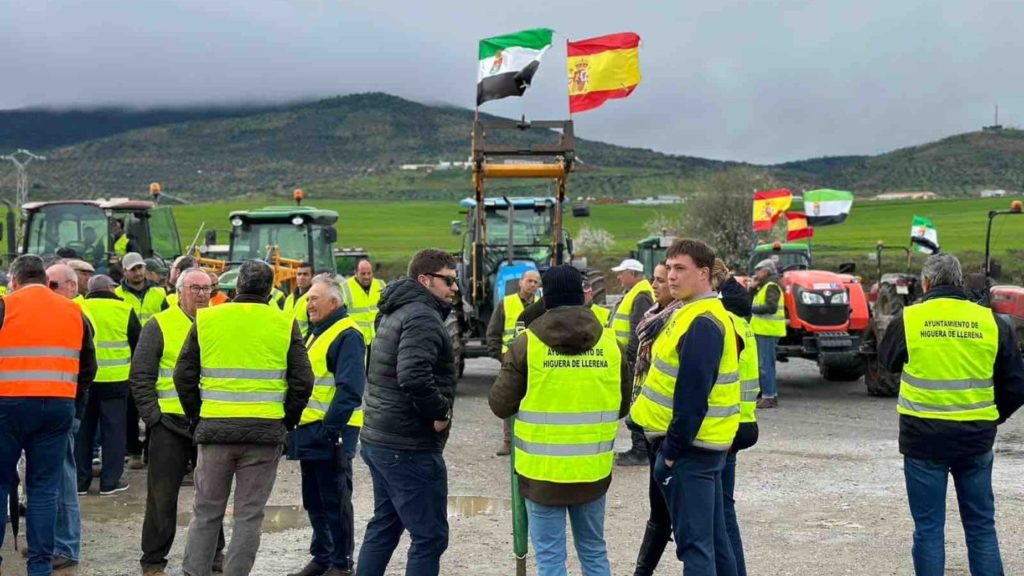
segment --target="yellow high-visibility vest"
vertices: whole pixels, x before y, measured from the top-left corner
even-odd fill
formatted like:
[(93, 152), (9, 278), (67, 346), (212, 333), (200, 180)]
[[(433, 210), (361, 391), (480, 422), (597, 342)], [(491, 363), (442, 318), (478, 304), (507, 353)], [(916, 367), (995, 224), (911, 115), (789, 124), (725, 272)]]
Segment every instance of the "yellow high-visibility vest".
[(950, 298), (935, 298), (904, 308), (903, 316), (908, 360), (903, 369), (897, 407), (898, 413), (919, 418), (955, 421), (995, 421), (1000, 418), (995, 399), (993, 375), (998, 346), (998, 327), (991, 310), (968, 301)]
[(630, 318), (634, 302), (637, 296), (642, 293), (649, 294), (653, 300), (654, 296), (653, 288), (648, 280), (643, 279), (632, 287), (626, 294), (615, 310), (615, 312), (611, 319), (611, 326), (619, 343), (627, 345), (632, 334), (633, 327), (630, 324)]
[(308, 312), (307, 308), (308, 294), (308, 290), (303, 295), (297, 298), (294, 292), (290, 293), (285, 300), (284, 309), (298, 324), (300, 329), (301, 334), (305, 337), (308, 329)]
[(372, 280), (369, 293), (360, 285), (356, 277), (352, 276), (340, 285), (344, 303), (350, 318), (354, 320), (363, 335), (365, 342), (368, 348), (375, 336), (374, 323), (378, 313), (378, 305), (383, 290), (386, 286), (385, 282), (376, 278)]
[[(307, 405), (303, 411), (300, 420), (300, 424), (306, 424), (324, 419), (336, 393), (336, 385), (333, 372), (334, 366), (327, 366), (327, 356), (330, 346), (344, 331), (349, 329), (358, 330), (358, 325), (350, 316), (336, 322), (320, 335), (315, 337), (311, 334), (306, 340), (306, 346), (315, 379), (313, 391)], [(353, 411), (347, 425), (361, 427), (363, 423), (363, 410), (361, 405)]]
[(161, 311), (166, 300), (166, 293), (163, 288), (156, 286), (152, 286), (147, 289), (141, 301), (136, 295), (119, 285), (115, 290), (115, 294), (131, 306), (135, 311), (142, 326), (146, 325), (153, 315)]
[(596, 345), (585, 353), (573, 355), (562, 354), (550, 348), (531, 331), (527, 329), (527, 391), (515, 416), (514, 434), (515, 466), (517, 473), (526, 478), (559, 483), (593, 482), (608, 477), (611, 473), (613, 461), (613, 448), (621, 402), (620, 372), (622, 360), (620, 350), (611, 331), (606, 329)]
[(289, 316), (280, 314), (266, 304), (229, 302), (219, 306), (201, 309), (197, 314), (196, 326), (200, 352), (201, 371), (200, 388), (202, 401), (200, 418), (249, 418), (280, 419), (284, 418), (284, 401), (286, 390), (287, 355), (291, 340), (293, 321)]
[(177, 305), (152, 316), (162, 334), (163, 349), (159, 364), (158, 377), (155, 386), (159, 407), (163, 413), (181, 415), (185, 414), (180, 402), (173, 380), (173, 372), (182, 348), (194, 322)]
[(765, 305), (767, 298), (767, 291), (768, 287), (773, 286), (778, 289), (780, 295), (777, 310), (772, 314), (753, 314), (750, 324), (755, 335), (763, 336), (782, 337), (786, 335), (785, 303), (784, 294), (778, 284), (774, 282), (769, 282), (759, 288), (753, 300), (753, 306)]
[(604, 307), (597, 305), (591, 305), (590, 308), (602, 326), (608, 326), (611, 314), (610, 310)]
[(753, 331), (745, 319), (730, 312), (729, 316), (733, 321), (735, 331), (742, 341), (744, 346), (739, 356), (739, 364), (741, 395), (740, 408), (740, 423), (749, 423), (756, 422), (756, 409), (757, 397), (760, 392), (759, 381), (759, 370), (757, 344)]
[(114, 241), (113, 250), (115, 255), (120, 256), (124, 256), (128, 251), (129, 238), (126, 233), (123, 233), (118, 239)]
[(131, 358), (131, 349), (128, 341), (127, 330), (132, 308), (127, 302), (111, 298), (91, 298), (85, 300), (84, 310), (93, 326), (97, 371), (94, 383), (124, 382), (129, 378)]
[[(506, 353), (513, 340), (519, 335), (516, 326), (518, 318), (525, 309), (525, 305), (520, 298), (517, 291), (517, 293), (505, 296), (502, 303), (504, 315), (504, 321), (502, 341), (502, 354)], [(530, 304), (534, 303), (531, 300)]]
[(695, 319), (701, 316), (708, 317), (715, 321), (723, 333), (723, 351), (716, 380), (708, 398), (708, 409), (693, 443), (695, 447), (726, 452), (731, 446), (739, 426), (741, 393), (738, 354), (733, 323), (717, 297), (705, 297), (686, 304), (674, 313), (653, 344), (651, 366), (640, 393), (631, 409), (631, 418), (637, 424), (652, 432), (666, 432), (672, 419), (675, 386), (680, 368), (677, 345)]

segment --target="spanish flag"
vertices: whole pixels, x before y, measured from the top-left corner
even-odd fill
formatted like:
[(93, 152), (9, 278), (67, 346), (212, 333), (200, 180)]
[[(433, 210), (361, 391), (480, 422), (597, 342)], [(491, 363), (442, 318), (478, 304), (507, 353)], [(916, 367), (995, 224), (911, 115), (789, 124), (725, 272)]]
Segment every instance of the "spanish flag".
[(753, 231), (770, 231), (780, 217), (790, 206), (792, 202), (792, 193), (787, 189), (776, 189), (778, 190), (758, 191), (754, 192), (753, 209)]
[(569, 103), (570, 113), (582, 112), (596, 108), (604, 104), (608, 99), (628, 97), (641, 81), (639, 65), (639, 52), (640, 36), (634, 33), (624, 32), (567, 43), (567, 63), (569, 90)]
[(809, 226), (806, 214), (803, 212), (786, 212), (788, 229), (787, 238), (789, 242), (800, 239), (813, 237), (813, 228)]

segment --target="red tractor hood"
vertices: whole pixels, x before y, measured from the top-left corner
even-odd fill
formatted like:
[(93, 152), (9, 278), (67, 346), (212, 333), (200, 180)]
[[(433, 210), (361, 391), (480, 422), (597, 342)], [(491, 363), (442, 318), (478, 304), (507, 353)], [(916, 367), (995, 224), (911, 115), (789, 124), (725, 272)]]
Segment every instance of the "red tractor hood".
[[(867, 298), (858, 277), (821, 270), (797, 270), (783, 273), (781, 282), (785, 295), (789, 324), (792, 328), (805, 330), (811, 332), (818, 332), (842, 330), (852, 332), (856, 332), (866, 329), (870, 319)], [(847, 322), (840, 324), (823, 325), (808, 321), (799, 317), (795, 300), (794, 287), (817, 292), (847, 290), (849, 295), (849, 303), (850, 313)]]
[(992, 287), (990, 291), (990, 300), (992, 309), (998, 313), (1024, 319), (1024, 287), (1005, 285), (998, 285)]

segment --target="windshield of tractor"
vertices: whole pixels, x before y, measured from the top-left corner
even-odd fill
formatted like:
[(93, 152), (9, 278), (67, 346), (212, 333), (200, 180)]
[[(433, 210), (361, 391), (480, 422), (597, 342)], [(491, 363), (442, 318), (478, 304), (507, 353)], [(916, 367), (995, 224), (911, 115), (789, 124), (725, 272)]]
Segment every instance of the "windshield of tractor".
[(182, 253), (180, 239), (174, 217), (169, 207), (160, 207), (152, 210), (149, 221), (153, 252), (157, 256), (168, 260), (178, 256)]
[(92, 204), (54, 204), (42, 207), (30, 214), (26, 242), (26, 252), (39, 255), (54, 255), (61, 249), (72, 250), (81, 258), (88, 261), (95, 267), (105, 267), (106, 241), (108, 234), (107, 217), (102, 209)]
[(317, 273), (324, 271), (334, 271), (334, 261), (326, 236), (326, 229), (321, 227), (297, 226), (290, 224), (258, 224), (252, 223), (235, 229), (235, 236), (232, 243), (230, 259), (235, 262), (250, 259), (265, 259), (269, 254), (269, 248), (275, 246), (279, 247), (282, 258), (304, 261), (310, 260), (310, 240), (313, 248), (312, 262)]
[[(525, 208), (513, 210), (512, 239), (515, 246), (515, 257), (531, 259), (539, 262), (548, 261), (551, 257), (550, 241), (551, 243), (552, 225), (549, 208), (537, 210)], [(501, 249), (509, 244), (509, 210), (486, 210), (487, 241), (491, 252), (506, 252)]]
[(750, 272), (752, 273), (757, 263), (766, 258), (773, 260), (779, 273), (792, 270), (806, 270), (810, 269), (810, 262), (806, 252), (801, 250), (781, 251), (771, 251), (755, 252), (750, 262)]

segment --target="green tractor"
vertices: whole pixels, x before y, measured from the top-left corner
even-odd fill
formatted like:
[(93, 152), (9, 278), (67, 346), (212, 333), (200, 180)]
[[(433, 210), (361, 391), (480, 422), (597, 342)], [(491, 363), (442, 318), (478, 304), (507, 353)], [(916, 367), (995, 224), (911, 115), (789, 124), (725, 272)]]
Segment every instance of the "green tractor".
[[(491, 314), (505, 296), (517, 290), (518, 280), (529, 270), (543, 271), (554, 265), (570, 263), (579, 269), (593, 289), (595, 302), (604, 303), (604, 278), (588, 270), (586, 259), (576, 257), (572, 240), (562, 224), (569, 204), (565, 196), (567, 177), (573, 166), (575, 140), (571, 121), (478, 121), (473, 128), (473, 163), (476, 197), (464, 199), (460, 204), (465, 214), (465, 231), (460, 220), (452, 223), (452, 234), (462, 236), (462, 249), (457, 253), (461, 303), (457, 303), (447, 322), (461, 373), (466, 358), (486, 356), (485, 333)], [(484, 181), (507, 178), (534, 178), (553, 185), (556, 195), (541, 197), (484, 197)], [(505, 145), (488, 142), (486, 137), (517, 130), (522, 140), (533, 141), (539, 132), (541, 137), (557, 134), (559, 142)], [(571, 211), (574, 217), (590, 216), (587, 206), (574, 206)]]
[(631, 251), (630, 257), (638, 260), (644, 265), (644, 269), (649, 276), (652, 274), (656, 265), (665, 260), (667, 250), (675, 239), (673, 236), (661, 235), (663, 236), (651, 236), (638, 241), (636, 250)]

